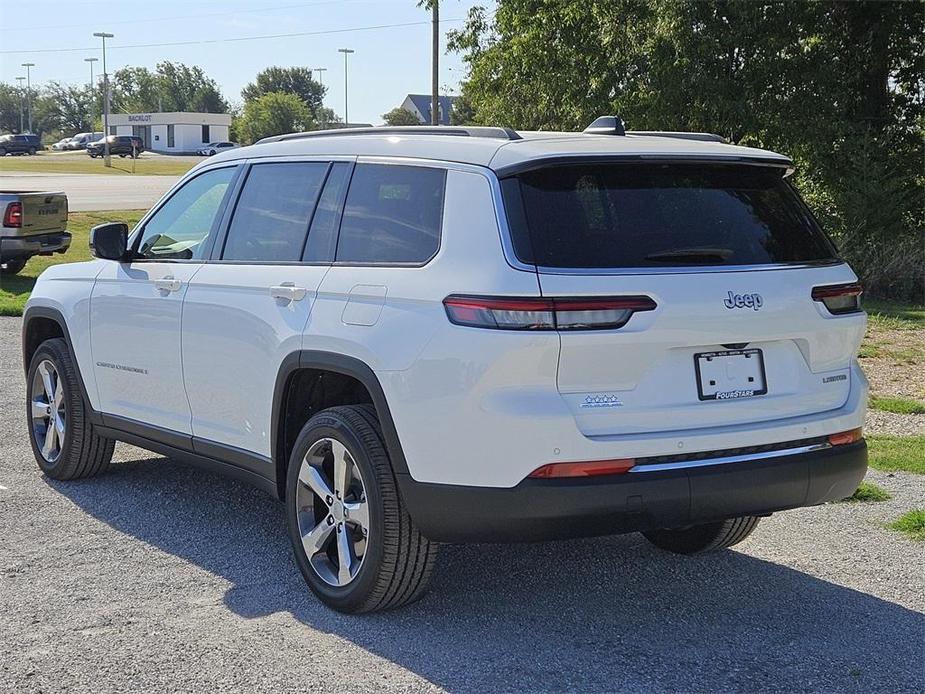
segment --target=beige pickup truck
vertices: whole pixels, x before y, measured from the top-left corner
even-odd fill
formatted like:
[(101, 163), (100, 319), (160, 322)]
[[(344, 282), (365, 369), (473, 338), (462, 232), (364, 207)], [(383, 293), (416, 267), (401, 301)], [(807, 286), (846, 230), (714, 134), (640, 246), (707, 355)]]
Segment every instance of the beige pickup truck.
[(64, 192), (28, 192), (0, 191), (0, 274), (15, 274), (22, 270), (29, 258), (36, 255), (48, 255), (65, 252), (71, 244), (71, 234), (66, 231), (68, 215), (68, 202)]

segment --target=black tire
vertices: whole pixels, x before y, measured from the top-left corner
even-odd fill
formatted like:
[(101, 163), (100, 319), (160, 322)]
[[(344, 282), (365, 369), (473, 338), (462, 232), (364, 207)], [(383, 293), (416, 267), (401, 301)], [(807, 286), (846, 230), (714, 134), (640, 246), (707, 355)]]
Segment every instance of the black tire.
[(666, 529), (642, 532), (644, 536), (654, 545), (664, 550), (679, 554), (696, 554), (722, 550), (739, 543), (749, 536), (761, 518), (754, 516), (743, 516), (717, 522), (694, 526), (680, 530)]
[(5, 156), (6, 156), (7, 153), (5, 149), (0, 148), (0, 157)]
[(28, 150), (28, 154), (31, 156), (37, 155), (36, 154), (36, 150), (35, 148), (31, 148)]
[(0, 267), (0, 274), (7, 275), (14, 275), (21, 271), (26, 266), (27, 259), (16, 259), (14, 260), (6, 260)]
[[(328, 607), (344, 613), (360, 613), (395, 608), (417, 600), (425, 593), (436, 559), (438, 546), (420, 534), (402, 502), (374, 408), (368, 405), (332, 407), (319, 412), (306, 423), (295, 443), (290, 459), (287, 477), (286, 502), (289, 533), (296, 562), (311, 590)], [(299, 480), (300, 467), (305, 456), (316, 442), (326, 438), (334, 439), (346, 447), (362, 477), (369, 518), (366, 549), (358, 572), (346, 585), (336, 586), (324, 581), (312, 566), (303, 545), (298, 520), (300, 510), (297, 495), (299, 486), (307, 489)]]
[[(38, 465), (45, 474), (56, 480), (70, 480), (95, 476), (106, 470), (112, 457), (115, 441), (98, 435), (88, 416), (88, 409), (83, 397), (75, 363), (65, 340), (60, 337), (44, 341), (38, 348), (32, 358), (27, 379), (26, 413), (31, 445)], [(31, 405), (32, 396), (31, 387), (38, 365), (47, 360), (51, 362), (64, 386), (64, 403), (66, 415), (66, 427), (59, 455), (53, 463), (46, 460), (36, 439), (36, 433), (32, 418)]]
[(97, 158), (97, 155), (92, 153), (89, 153), (88, 151), (89, 156), (94, 159)]

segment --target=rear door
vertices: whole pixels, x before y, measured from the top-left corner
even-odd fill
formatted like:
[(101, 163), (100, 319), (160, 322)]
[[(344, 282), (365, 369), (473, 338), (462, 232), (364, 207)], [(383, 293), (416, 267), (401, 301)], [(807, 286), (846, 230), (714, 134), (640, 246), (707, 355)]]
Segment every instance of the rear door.
[(559, 390), (586, 435), (640, 434), (759, 422), (830, 410), (845, 404), (849, 389), (849, 367), (864, 333), (864, 314), (833, 315), (810, 295), (814, 286), (856, 282), (853, 272), (840, 261), (801, 201), (782, 179), (782, 170), (749, 166), (682, 164), (618, 164), (608, 163), (540, 169), (502, 183), (518, 258), (536, 264), (544, 297), (650, 297), (657, 308), (633, 313), (623, 327), (613, 330), (560, 330)]
[[(276, 377), (284, 357), (301, 348), (302, 334), (312, 310), (319, 284), (330, 266), (339, 212), (353, 162), (323, 160), (265, 160), (250, 166), (220, 244), (215, 248), (214, 257), (191, 281), (184, 308), (182, 345), (184, 377), (192, 414), (194, 445), (201, 453), (227, 456), (228, 447), (269, 459), (271, 452), (271, 414)], [(215, 452), (217, 443), (225, 447), (225, 453)]]

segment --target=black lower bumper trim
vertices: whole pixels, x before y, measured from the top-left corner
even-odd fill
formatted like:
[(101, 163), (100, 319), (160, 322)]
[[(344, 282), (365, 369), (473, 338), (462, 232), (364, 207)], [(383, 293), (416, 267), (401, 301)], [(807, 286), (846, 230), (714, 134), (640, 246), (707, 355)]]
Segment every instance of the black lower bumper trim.
[(0, 251), (4, 260), (12, 260), (25, 257), (26, 258), (41, 254), (64, 253), (69, 247), (71, 243), (71, 234), (67, 232), (56, 232), (52, 233), (25, 236), (12, 236), (0, 238)]
[(526, 479), (514, 488), (492, 488), (420, 483), (405, 475), (398, 475), (402, 497), (419, 529), (430, 539), (447, 542), (504, 541), (532, 541), (613, 534), (660, 528), (680, 527), (744, 515), (760, 515), (845, 498), (853, 493), (867, 470), (867, 447), (865, 441), (782, 457), (717, 465), (589, 478), (557, 480)]

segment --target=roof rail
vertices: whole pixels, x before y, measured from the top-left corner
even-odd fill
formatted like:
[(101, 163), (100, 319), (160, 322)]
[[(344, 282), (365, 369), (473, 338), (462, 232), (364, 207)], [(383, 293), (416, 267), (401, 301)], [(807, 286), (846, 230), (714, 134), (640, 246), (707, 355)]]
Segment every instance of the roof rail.
[(522, 139), (518, 133), (510, 128), (477, 126), (473, 127), (439, 126), (380, 126), (376, 127), (343, 128), (285, 134), (261, 139), (255, 144), (284, 141), (308, 138), (369, 135), (431, 135), (490, 138), (510, 140), (518, 140)]
[(700, 141), (713, 142), (728, 144), (728, 140), (720, 135), (711, 133), (701, 132), (660, 131), (628, 131), (627, 134), (634, 135), (662, 137)]

